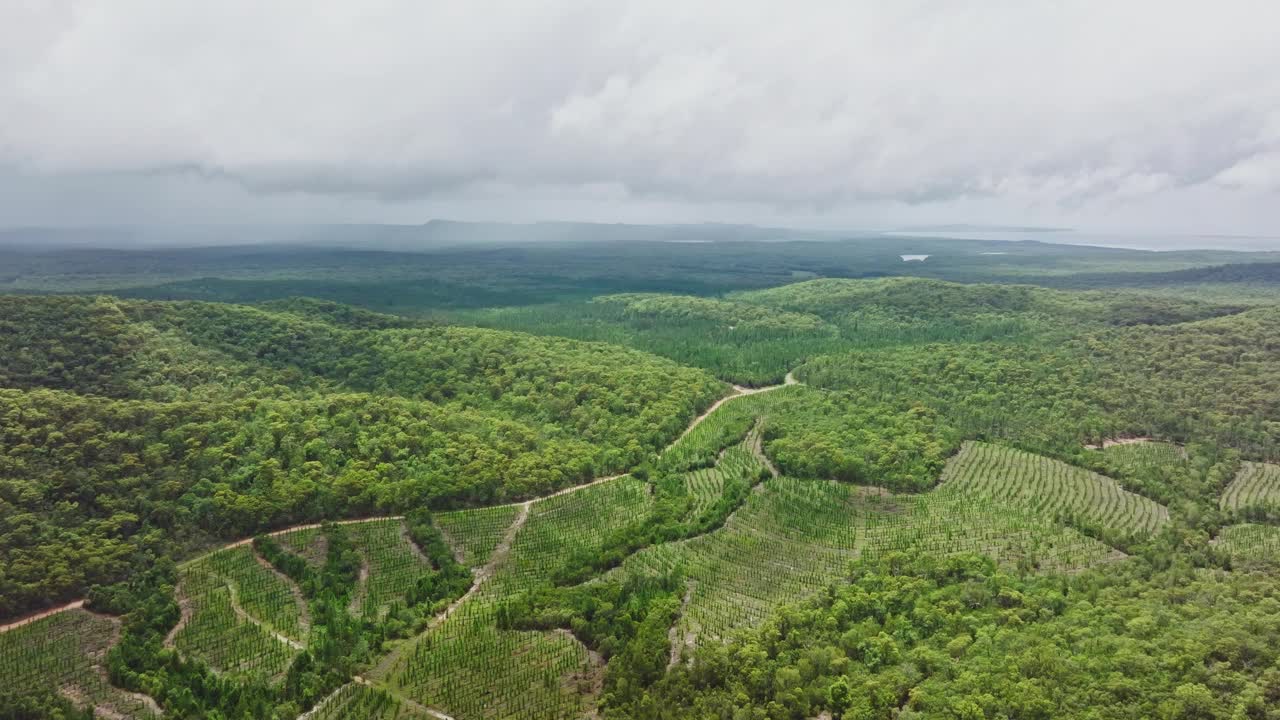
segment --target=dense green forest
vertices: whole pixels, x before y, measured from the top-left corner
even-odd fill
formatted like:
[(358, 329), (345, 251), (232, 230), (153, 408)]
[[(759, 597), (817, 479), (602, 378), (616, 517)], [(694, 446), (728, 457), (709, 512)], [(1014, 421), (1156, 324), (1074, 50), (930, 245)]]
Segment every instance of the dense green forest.
[(781, 611), (761, 628), (725, 644), (700, 646), (693, 661), (657, 679), (652, 689), (626, 709), (631, 717), (740, 718), (804, 718), (824, 710), (840, 718), (922, 717), (957, 718), (1275, 718), (1280, 697), (1280, 584), (1271, 572), (1170, 569), (1144, 576), (1138, 568), (1053, 578), (1023, 577), (1000, 572), (988, 559), (962, 555), (945, 560), (896, 557), (857, 565), (843, 583), (826, 588), (810, 601)]
[(1143, 252), (1047, 245), (901, 238), (780, 238), (724, 227), (708, 242), (668, 242), (693, 230), (620, 228), (593, 241), (511, 244), (487, 240), (413, 248), (414, 232), (381, 234), (378, 249), (295, 246), (115, 251), (6, 249), (0, 311), (0, 620), (82, 599), (78, 606), (0, 633), (0, 717), (381, 718), (846, 718), (1280, 718), (1280, 286), (1272, 254)]
[(3, 614), (9, 615), (82, 594), (91, 585), (120, 579), (158, 556), (301, 521), (524, 498), (627, 470), (672, 440), (697, 412), (723, 393), (723, 385), (701, 372), (620, 348), (484, 330), (399, 327), (396, 321), (303, 301), (268, 310), (228, 305), (135, 303), (100, 297), (0, 298), (1, 389), (0, 547), (6, 570), (0, 581)]

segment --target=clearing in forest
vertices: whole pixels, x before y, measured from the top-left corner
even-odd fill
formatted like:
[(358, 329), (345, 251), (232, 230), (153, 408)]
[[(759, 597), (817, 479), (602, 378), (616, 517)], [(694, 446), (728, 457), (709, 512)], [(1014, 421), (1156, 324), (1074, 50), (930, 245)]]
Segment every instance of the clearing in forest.
[(468, 567), (475, 568), (486, 565), (507, 529), (514, 520), (519, 509), (517, 505), (503, 505), (439, 513), (434, 516), (436, 526), (455, 550), (459, 562)]
[(374, 678), (414, 701), (457, 717), (578, 717), (586, 711), (598, 673), (596, 660), (581, 643), (568, 634), (504, 630), (497, 627), (497, 608), (502, 599), (545, 580), (574, 552), (589, 552), (599, 548), (609, 534), (644, 516), (651, 500), (646, 483), (627, 475), (571, 493), (531, 502), (521, 525), (509, 525), (481, 574), (492, 575), (466, 602), (431, 630), (406, 642), (411, 643), (389, 667), (376, 669)]
[(1164, 467), (1181, 464), (1187, 461), (1187, 450), (1178, 444), (1145, 440), (1137, 442), (1125, 442), (1111, 444), (1101, 450), (1102, 454), (1116, 466), (1136, 475), (1151, 467)]
[(114, 687), (108, 681), (104, 665), (107, 651), (117, 641), (120, 630), (119, 620), (94, 614), (81, 609), (73, 609), (45, 617), (0, 635), (0, 690), (19, 693), (56, 692), (81, 707), (93, 707), (96, 716), (111, 718), (157, 718), (159, 709), (150, 698)]
[(399, 519), (382, 519), (361, 523), (356, 523), (345, 526), (351, 541), (361, 556), (362, 564), (360, 579), (351, 603), (352, 614), (358, 617), (377, 618), (384, 616), (393, 602), (403, 600), (419, 579), (434, 572), (432, 565), (410, 538), (404, 522)]
[[(776, 477), (766, 479), (720, 527), (690, 539), (647, 547), (610, 572), (662, 575), (678, 567), (689, 581), (687, 598), (671, 638), (677, 651), (705, 639), (723, 639), (736, 629), (761, 623), (781, 604), (801, 600), (839, 578), (856, 556), (916, 549), (937, 554), (980, 552), (992, 555), (1007, 566), (1071, 571), (1124, 557), (1115, 550), (1015, 503), (962, 493), (947, 485), (921, 495), (899, 495), (835, 482)], [(481, 536), (484, 548), (498, 547), (483, 570), (493, 578), (441, 623), (413, 641), (377, 678), (400, 694), (456, 717), (577, 715), (599, 687), (598, 659), (568, 633), (499, 630), (498, 609), (503, 599), (544, 582), (573, 552), (592, 553), (612, 534), (644, 519), (652, 503), (648, 485), (626, 476), (570, 494), (528, 503), (528, 515), (499, 531), (497, 525), (452, 514), (441, 525), (458, 537)], [(768, 401), (756, 395), (723, 407), (663, 455), (658, 472), (682, 472), (693, 515), (698, 517), (733, 485), (757, 482), (766, 464), (759, 447), (760, 419), (768, 416)], [(471, 526), (483, 531), (453, 529)]]
[(260, 679), (267, 679), (283, 673), (302, 647), (307, 635), (306, 605), (296, 587), (257, 556), (251, 545), (242, 545), (210, 554), (181, 567), (177, 592), (184, 616), (169, 638), (182, 654), (201, 659), (216, 671), (245, 674)]
[(921, 495), (901, 495), (835, 482), (781, 477), (767, 480), (723, 528), (690, 540), (650, 547), (631, 557), (619, 571), (659, 575), (679, 567), (690, 581), (691, 591), (676, 630), (677, 646), (689, 647), (705, 639), (722, 640), (738, 628), (757, 625), (772, 615), (779, 605), (799, 601), (838, 579), (856, 556), (915, 550), (940, 555), (974, 552), (989, 554), (1005, 565), (1070, 571), (1123, 557), (1112, 549), (1073, 530), (997, 502), (966, 497), (941, 489)]
[(273, 536), (284, 549), (303, 558), (311, 568), (319, 568), (325, 564), (328, 548), (328, 538), (319, 527), (309, 527), (304, 529), (286, 532)]
[(1070, 517), (1111, 530), (1147, 533), (1153, 532), (1169, 519), (1167, 508), (1147, 498), (1125, 490), (1113, 479), (1058, 461), (1016, 449), (980, 442), (967, 442), (944, 470), (942, 483), (966, 495), (990, 498), (1048, 517)]
[(1240, 510), (1248, 507), (1267, 506), (1280, 506), (1280, 465), (1266, 463), (1244, 462), (1239, 473), (1226, 489), (1221, 497), (1220, 504), (1223, 509)]
[(302, 716), (297, 720), (433, 720), (436, 716), (425, 710), (415, 707), (409, 702), (397, 697), (386, 691), (356, 682), (352, 682), (342, 687)]
[(1213, 544), (1237, 560), (1260, 560), (1272, 562), (1280, 561), (1280, 527), (1272, 525), (1252, 524), (1239, 524), (1223, 528)]

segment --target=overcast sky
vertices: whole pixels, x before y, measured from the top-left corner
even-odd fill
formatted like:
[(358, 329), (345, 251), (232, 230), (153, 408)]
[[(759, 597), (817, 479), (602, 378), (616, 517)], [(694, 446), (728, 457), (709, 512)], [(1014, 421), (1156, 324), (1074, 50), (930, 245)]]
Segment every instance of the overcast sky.
[(727, 221), (870, 228), (937, 223), (1039, 224), (1104, 230), (1280, 235), (1280, 7), (1278, 2), (1050, 1), (703, 2), (324, 0), (0, 0), (0, 225), (160, 222), (345, 221), (421, 222), (433, 217), (506, 220), (568, 219), (641, 222)]

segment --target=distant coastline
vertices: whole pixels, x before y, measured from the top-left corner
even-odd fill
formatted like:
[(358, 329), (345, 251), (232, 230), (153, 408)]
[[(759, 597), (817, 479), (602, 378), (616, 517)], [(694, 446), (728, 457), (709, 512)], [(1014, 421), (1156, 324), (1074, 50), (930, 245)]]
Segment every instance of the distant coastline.
[(956, 229), (900, 230), (885, 231), (883, 235), (900, 237), (943, 238), (1002, 241), (1034, 240), (1040, 242), (1157, 251), (1219, 250), (1240, 251), (1280, 251), (1280, 237), (1229, 235), (1181, 235), (1097, 233), (1052, 228)]

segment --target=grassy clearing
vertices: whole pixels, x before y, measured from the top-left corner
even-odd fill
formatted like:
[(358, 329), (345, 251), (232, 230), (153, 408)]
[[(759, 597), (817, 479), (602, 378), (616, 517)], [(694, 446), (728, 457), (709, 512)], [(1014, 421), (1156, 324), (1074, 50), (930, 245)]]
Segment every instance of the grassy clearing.
[(434, 571), (428, 560), (408, 537), (402, 520), (377, 520), (345, 526), (352, 542), (360, 553), (368, 569), (367, 576), (358, 589), (352, 604), (356, 615), (373, 618), (383, 616), (393, 601), (402, 600), (419, 579)]
[(680, 567), (693, 589), (678, 629), (687, 646), (700, 639), (723, 639), (739, 628), (757, 625), (772, 614), (780, 604), (798, 601), (842, 577), (849, 563), (861, 554), (879, 555), (916, 549), (942, 555), (976, 552), (988, 553), (1010, 567), (1073, 570), (1121, 557), (1114, 550), (1075, 531), (1032, 516), (1014, 507), (984, 498), (972, 499), (944, 488), (922, 495), (896, 495), (839, 483), (782, 477), (765, 482), (722, 529), (688, 541), (649, 548), (628, 559), (622, 571), (658, 575)]
[(1215, 542), (1216, 546), (1237, 560), (1259, 560), (1273, 562), (1280, 560), (1280, 527), (1272, 525), (1250, 524), (1239, 524), (1223, 528)]
[(327, 539), (320, 528), (308, 528), (278, 535), (274, 538), (285, 549), (303, 558), (312, 568), (319, 568), (324, 564), (327, 552)]
[(498, 630), (492, 603), (477, 598), (420, 639), (389, 679), (391, 685), (408, 697), (458, 718), (580, 718), (592, 700), (576, 680), (590, 675), (592, 663), (584, 646), (568, 634)]
[(1155, 441), (1142, 441), (1140, 442), (1127, 442), (1109, 446), (1100, 451), (1113, 465), (1126, 471), (1131, 474), (1138, 474), (1152, 467), (1162, 467), (1185, 463), (1187, 459), (1187, 452), (1181, 445)]
[(414, 707), (385, 691), (354, 682), (344, 686), (299, 720), (431, 720), (432, 716)]
[(118, 689), (108, 682), (103, 665), (106, 652), (114, 643), (119, 630), (118, 621), (78, 609), (55, 614), (0, 635), (0, 689), (22, 693), (52, 692), (61, 694), (79, 706), (95, 708), (98, 716), (110, 717), (145, 718), (156, 717), (151, 704), (141, 697)]
[(549, 577), (549, 573), (575, 552), (589, 552), (600, 547), (609, 532), (643, 518), (647, 513), (651, 500), (648, 485), (630, 475), (577, 492), (550, 498), (533, 504), (527, 521), (513, 542), (510, 555), (487, 588), (488, 592), (507, 594), (521, 590)]
[(260, 678), (271, 678), (283, 672), (298, 651), (298, 646), (305, 638), (302, 606), (291, 585), (275, 572), (259, 563), (251, 547), (242, 546), (214, 553), (181, 568), (178, 589), (180, 601), (189, 604), (189, 617), (174, 636), (174, 644), (184, 654), (201, 659), (215, 670), (245, 674)]
[(580, 718), (593, 699), (587, 690), (596, 677), (593, 662), (584, 645), (565, 633), (502, 631), (496, 627), (496, 602), (546, 579), (572, 551), (598, 548), (610, 532), (645, 514), (651, 500), (645, 482), (626, 476), (572, 493), (533, 503), (506, 556), (498, 559), (492, 579), (445, 621), (414, 640), (413, 645), (381, 679), (415, 701), (457, 717), (552, 718)]
[(1125, 490), (1113, 479), (1031, 453), (986, 443), (970, 442), (948, 463), (943, 475), (943, 483), (968, 496), (990, 498), (1048, 517), (1071, 517), (1112, 530), (1124, 532), (1152, 533), (1168, 520), (1168, 509), (1153, 501)]
[(452, 545), (456, 553), (460, 554), (460, 562), (471, 568), (483, 566), (488, 560), (518, 512), (518, 507), (513, 505), (461, 510), (436, 514), (435, 519), (437, 525)]
[(1244, 508), (1268, 505), (1280, 505), (1280, 465), (1254, 462), (1244, 462), (1240, 472), (1226, 489), (1221, 498), (1221, 505), (1224, 509), (1239, 510)]

